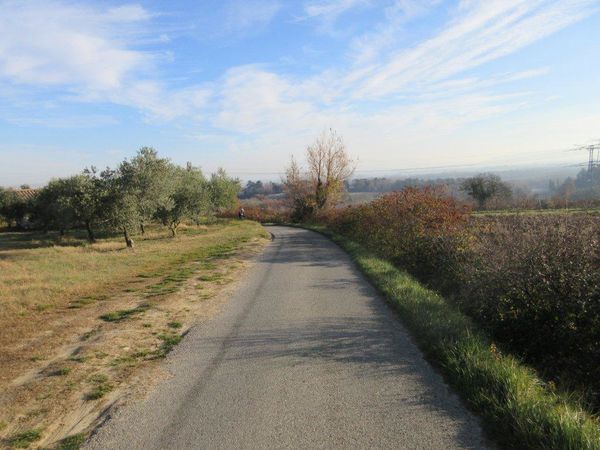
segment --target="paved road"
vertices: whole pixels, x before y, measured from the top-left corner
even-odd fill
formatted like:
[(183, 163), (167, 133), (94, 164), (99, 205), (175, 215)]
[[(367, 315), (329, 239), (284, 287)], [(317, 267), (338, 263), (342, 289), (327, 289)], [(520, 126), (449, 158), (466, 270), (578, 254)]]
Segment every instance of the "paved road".
[(188, 449), (375, 448), (422, 449), (485, 448), (486, 444), (476, 419), (470, 415), (426, 362), (394, 315), (339, 248), (321, 236), (305, 230), (271, 226), (275, 238), (260, 258), (239, 291), (217, 317), (193, 329), (165, 362), (174, 376), (161, 383), (148, 398), (120, 409), (86, 446), (92, 449)]

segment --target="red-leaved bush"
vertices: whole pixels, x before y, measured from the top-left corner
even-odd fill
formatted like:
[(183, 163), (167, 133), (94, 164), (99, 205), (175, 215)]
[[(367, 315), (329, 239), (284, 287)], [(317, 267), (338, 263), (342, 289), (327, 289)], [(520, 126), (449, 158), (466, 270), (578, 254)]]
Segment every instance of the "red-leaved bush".
[(465, 206), (446, 196), (441, 190), (431, 187), (409, 188), (385, 195), (367, 204), (330, 211), (317, 218), (334, 231), (361, 243), (426, 282), (435, 284), (442, 289), (447, 289), (454, 279), (453, 275), (467, 248), (465, 227), (469, 211)]
[(486, 329), (495, 340), (539, 369), (550, 379), (585, 387), (596, 407), (600, 407), (600, 383), (597, 374), (600, 369), (600, 222), (597, 216), (586, 214), (549, 214), (493, 216), (471, 216), (464, 206), (433, 188), (409, 188), (382, 197), (368, 204), (340, 209), (332, 209), (319, 215), (316, 219), (332, 230), (362, 244), (443, 293)]

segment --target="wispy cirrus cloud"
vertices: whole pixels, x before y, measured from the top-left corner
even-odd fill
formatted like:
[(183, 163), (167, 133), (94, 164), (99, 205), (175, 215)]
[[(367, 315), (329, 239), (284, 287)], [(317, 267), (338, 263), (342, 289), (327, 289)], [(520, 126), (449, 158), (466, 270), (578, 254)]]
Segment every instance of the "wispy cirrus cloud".
[[(244, 147), (253, 142), (281, 142), (293, 132), (309, 134), (326, 126), (337, 126), (356, 143), (369, 147), (369, 142), (379, 142), (382, 149), (412, 144), (410, 136), (427, 136), (445, 133), (465, 125), (523, 110), (539, 104), (534, 92), (511, 88), (517, 82), (547, 75), (552, 69), (548, 67), (532, 67), (489, 75), (484, 78), (471, 73), (474, 69), (513, 53), (596, 12), (599, 2), (592, 0), (488, 0), (462, 2), (447, 24), (427, 38), (409, 47), (397, 48), (394, 35), (405, 22), (397, 17), (403, 13), (399, 10), (389, 14), (379, 33), (370, 31), (364, 38), (373, 49), (369, 58), (353, 58), (347, 68), (331, 67), (309, 77), (298, 77), (257, 66), (232, 69), (224, 79), (217, 82), (223, 89), (215, 95), (222, 100), (211, 106), (218, 120), (211, 121), (211, 126), (244, 134)], [(422, 2), (423, 9), (409, 11), (417, 17), (427, 12)], [(348, 46), (349, 55), (362, 50)], [(429, 7), (434, 8), (437, 2), (431, 1)]]
[(232, 0), (225, 6), (225, 19), (224, 28), (227, 33), (235, 33), (241, 36), (248, 34), (253, 34), (260, 31), (273, 20), (277, 13), (281, 10), (282, 6), (281, 2), (277, 0)]
[(337, 21), (345, 14), (357, 10), (363, 10), (374, 6), (373, 0), (314, 0), (304, 4), (303, 11), (303, 15), (297, 20), (304, 21), (315, 21), (318, 25), (317, 30), (321, 32), (333, 35), (338, 34), (335, 26)]
[(360, 68), (347, 76), (350, 80), (358, 73), (362, 73), (360, 82), (353, 85), (354, 97), (359, 98), (375, 98), (399, 93), (423, 84), (435, 82), (452, 77), (512, 53), (588, 16), (598, 10), (598, 2), (594, 0), (495, 0), (479, 1), (469, 0), (462, 2), (457, 16), (435, 36), (411, 48), (391, 51), (380, 61), (371, 65), (368, 69)]
[(357, 7), (371, 5), (373, 1), (369, 0), (322, 0), (318, 1), (313, 1), (305, 4), (304, 9), (307, 17), (312, 18), (321, 18), (327, 21), (333, 21), (343, 14)]
[(407, 36), (402, 32), (404, 27), (408, 22), (425, 15), (430, 12), (443, 1), (441, 0), (395, 0), (384, 8), (384, 19), (374, 27), (374, 30), (366, 32), (353, 40), (350, 46), (352, 59), (358, 64), (364, 64), (377, 58), (384, 52), (398, 45), (403, 37), (405, 40)]

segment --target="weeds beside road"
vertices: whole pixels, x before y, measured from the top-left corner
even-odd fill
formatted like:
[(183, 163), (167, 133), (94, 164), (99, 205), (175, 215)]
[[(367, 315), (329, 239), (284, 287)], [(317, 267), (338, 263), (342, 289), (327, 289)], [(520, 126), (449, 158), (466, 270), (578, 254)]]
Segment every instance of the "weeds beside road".
[(459, 203), (436, 189), (410, 189), (386, 195), (366, 205), (330, 210), (316, 218), (317, 222), (359, 243), (440, 293), (470, 317), (493, 338), (499, 348), (520, 358), (538, 370), (544, 380), (564, 391), (577, 391), (592, 412), (600, 412), (600, 383), (598, 375), (600, 356), (600, 225), (595, 215), (589, 214), (541, 214), (474, 216)]
[(505, 448), (532, 449), (600, 449), (600, 423), (569, 397), (552, 391), (531, 370), (509, 355), (502, 354), (486, 336), (464, 315), (452, 306), (438, 294), (426, 288), (408, 274), (347, 238), (334, 234), (322, 227), (313, 226), (309, 228), (329, 235), (348, 252), (357, 264), (399, 313), (402, 320), (410, 330), (431, 363), (438, 367), (452, 386), (456, 389), (471, 408), (484, 418), (485, 427), (492, 437)]

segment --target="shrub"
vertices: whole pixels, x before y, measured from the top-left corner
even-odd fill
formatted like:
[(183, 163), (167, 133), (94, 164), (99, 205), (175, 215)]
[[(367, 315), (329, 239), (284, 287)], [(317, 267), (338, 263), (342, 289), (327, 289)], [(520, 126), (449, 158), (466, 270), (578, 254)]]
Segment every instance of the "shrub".
[(430, 187), (420, 188), (409, 187), (401, 191), (388, 194), (379, 198), (368, 204), (327, 212), (319, 217), (320, 221), (325, 223), (334, 231), (362, 243), (382, 256), (421, 279), (443, 290), (450, 290), (454, 285), (455, 273), (459, 263), (467, 254), (467, 236), (465, 230), (468, 211), (465, 206), (446, 196), (438, 189)]
[(600, 381), (597, 374), (600, 357), (600, 225), (595, 216), (587, 214), (561, 214), (474, 216), (468, 219), (468, 213), (462, 205), (433, 188), (408, 188), (401, 191), (386, 195), (366, 205), (329, 210), (318, 215), (316, 220), (335, 232), (361, 244), (443, 293), (474, 319), (501, 345), (533, 365), (548, 379), (568, 388), (583, 388), (596, 409), (600, 408)]
[(463, 268), (461, 288), (456, 299), (460, 306), (480, 323), (497, 339), (542, 370), (551, 379), (559, 381), (566, 379), (591, 388), (595, 393), (597, 403), (600, 386), (596, 375), (600, 358), (600, 257), (599, 224), (591, 215), (514, 215), (472, 219), (473, 257)]

